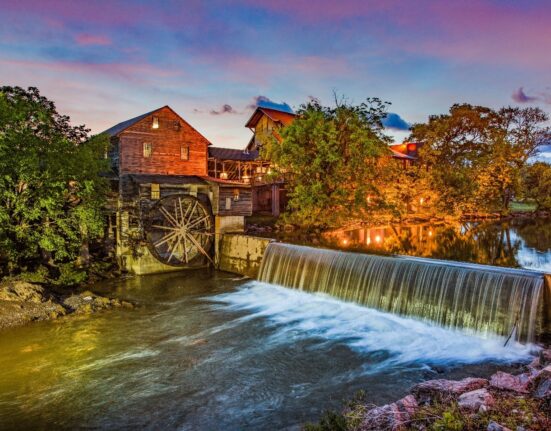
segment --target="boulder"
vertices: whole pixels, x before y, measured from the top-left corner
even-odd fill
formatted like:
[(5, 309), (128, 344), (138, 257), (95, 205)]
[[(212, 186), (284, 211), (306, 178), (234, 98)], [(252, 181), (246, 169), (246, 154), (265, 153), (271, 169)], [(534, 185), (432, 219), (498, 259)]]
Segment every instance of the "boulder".
[(442, 379), (431, 380), (417, 384), (410, 390), (420, 404), (427, 404), (437, 402), (446, 402), (457, 397), (463, 393), (483, 388), (488, 385), (488, 380), (480, 378), (469, 378), (471, 377), (458, 381)]
[(546, 399), (551, 400), (551, 365), (548, 365), (530, 380), (529, 388), (532, 392), (533, 396), (537, 398), (542, 398)]
[(500, 371), (491, 376), (490, 382), (490, 386), (497, 389), (506, 390), (518, 393), (524, 394), (529, 393), (528, 387), (530, 382), (530, 376), (527, 374), (521, 374), (516, 376)]
[(510, 429), (496, 422), (492, 421), (491, 420), (487, 428), (487, 431), (511, 431)]
[(531, 362), (531, 363), (526, 366), (527, 371), (531, 378), (538, 375), (540, 372), (542, 367), (541, 366), (540, 357), (535, 357)]
[(418, 407), (416, 400), (411, 394), (399, 400), (399, 401), (369, 410), (364, 416), (360, 425), (357, 429), (360, 431), (370, 431), (391, 430), (395, 431), (405, 429), (405, 425), (412, 419)]
[(539, 360), (541, 368), (542, 367), (546, 367), (547, 365), (551, 365), (551, 349), (545, 349), (540, 351)]
[(458, 405), (461, 409), (466, 410), (473, 412), (476, 412), (480, 410), (485, 411), (494, 404), (494, 397), (490, 394), (486, 388), (479, 389), (461, 394), (458, 399)]
[(38, 304), (46, 300), (45, 295), (44, 288), (41, 286), (21, 281), (14, 281), (0, 285), (0, 300), (13, 301), (30, 302)]

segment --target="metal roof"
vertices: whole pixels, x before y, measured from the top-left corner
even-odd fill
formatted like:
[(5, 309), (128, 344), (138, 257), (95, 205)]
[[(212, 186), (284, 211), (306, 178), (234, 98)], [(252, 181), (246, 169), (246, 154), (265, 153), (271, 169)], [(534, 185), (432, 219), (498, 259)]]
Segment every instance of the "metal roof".
[(174, 111), (170, 106), (166, 105), (162, 107), (149, 112), (119, 123), (101, 133), (106, 133), (112, 137), (116, 136), (133, 125), (150, 115), (154, 114), (154, 113), (166, 108), (173, 112), (182, 122), (198, 134), (206, 141), (208, 146), (213, 145), (203, 135), (190, 124), (185, 120), (175, 111)]
[(215, 147), (209, 147), (209, 157), (212, 157), (221, 160), (249, 161), (253, 161), (259, 158), (258, 151), (245, 151), (238, 149)]
[(400, 159), (415, 160), (416, 160), (416, 157), (410, 156), (403, 153), (397, 151), (391, 148), (390, 149), (392, 153), (392, 157)]
[(115, 136), (148, 116), (158, 111), (163, 108), (159, 108), (149, 112), (130, 119), (119, 123), (103, 132), (111, 136)]
[(283, 111), (276, 109), (267, 108), (260, 106), (258, 106), (246, 124), (245, 127), (251, 128), (256, 126), (262, 115), (266, 115), (275, 122), (279, 122), (286, 126), (292, 123), (297, 114), (291, 112)]

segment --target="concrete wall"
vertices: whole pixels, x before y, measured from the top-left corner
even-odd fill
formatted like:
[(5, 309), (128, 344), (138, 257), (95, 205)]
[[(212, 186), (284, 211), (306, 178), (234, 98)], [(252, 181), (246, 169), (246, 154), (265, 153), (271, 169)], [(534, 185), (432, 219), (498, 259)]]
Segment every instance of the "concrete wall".
[(225, 271), (231, 272), (247, 276), (255, 279), (259, 270), (266, 246), (274, 240), (238, 234), (225, 234), (221, 237), (219, 253), (219, 269)]
[(186, 270), (184, 268), (167, 265), (161, 262), (154, 257), (146, 246), (141, 246), (138, 252), (139, 256), (134, 257), (130, 252), (121, 256), (122, 261), (123, 261), (121, 266), (127, 271), (136, 275), (141, 275), (170, 272)]

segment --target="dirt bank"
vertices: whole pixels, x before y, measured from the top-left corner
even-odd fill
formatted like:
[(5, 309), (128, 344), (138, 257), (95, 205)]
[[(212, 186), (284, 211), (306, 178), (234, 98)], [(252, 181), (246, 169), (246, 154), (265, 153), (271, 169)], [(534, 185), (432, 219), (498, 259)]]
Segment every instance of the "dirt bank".
[(26, 324), (30, 322), (55, 319), (72, 314), (85, 314), (115, 307), (134, 307), (131, 303), (97, 295), (89, 291), (67, 294), (55, 292), (43, 286), (26, 282), (9, 280), (0, 282), (0, 330), (15, 326)]

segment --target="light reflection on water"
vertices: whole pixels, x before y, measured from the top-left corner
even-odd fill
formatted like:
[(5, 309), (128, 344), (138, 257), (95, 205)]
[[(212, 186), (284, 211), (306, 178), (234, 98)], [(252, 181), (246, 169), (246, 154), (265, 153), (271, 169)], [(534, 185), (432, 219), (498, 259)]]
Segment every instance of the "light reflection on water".
[(399, 254), (462, 261), (501, 266), (529, 268), (551, 273), (551, 218), (541, 219), (515, 219), (505, 222), (467, 222), (459, 224), (426, 223), (399, 225), (391, 225), (352, 229), (341, 229), (326, 233), (321, 240), (327, 245), (336, 248), (362, 251), (379, 254)]
[[(528, 348), (518, 345), (503, 348), (501, 339), (484, 340), (462, 333), (448, 331), (410, 319), (405, 319), (317, 295), (236, 279), (228, 274), (192, 272), (139, 278), (115, 282), (98, 289), (141, 304), (137, 310), (113, 310), (86, 318), (70, 319), (62, 323), (39, 323), (3, 332), (0, 339), (0, 429), (68, 429), (83, 428), (106, 429), (173, 429), (198, 430), (279, 429), (316, 419), (325, 408), (339, 408), (342, 399), (361, 389), (367, 389), (369, 401), (376, 403), (387, 402), (403, 395), (411, 384), (434, 376), (458, 378), (468, 374), (487, 375), (496, 368), (488, 363), (529, 360)], [(443, 374), (436, 374), (434, 369), (444, 369)]]

